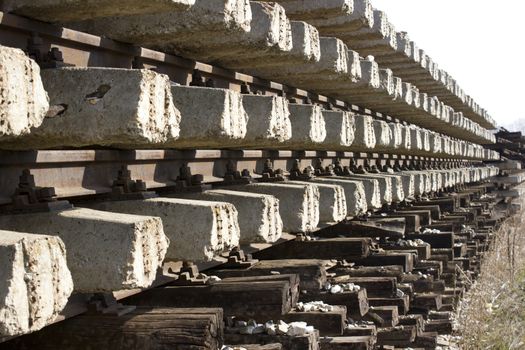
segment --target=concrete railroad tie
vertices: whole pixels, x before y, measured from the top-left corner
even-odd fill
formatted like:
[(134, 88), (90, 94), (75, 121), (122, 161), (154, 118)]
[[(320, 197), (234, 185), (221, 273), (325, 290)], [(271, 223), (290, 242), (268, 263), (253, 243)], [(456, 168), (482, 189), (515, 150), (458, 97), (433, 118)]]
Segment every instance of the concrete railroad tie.
[(174, 103), (181, 112), (180, 137), (172, 142), (168, 142), (165, 146), (170, 147), (221, 147), (225, 144), (238, 144), (246, 135), (247, 131), (248, 115), (243, 105), (243, 99), (241, 94), (232, 90), (215, 88), (201, 87), (173, 86), (172, 91)]
[(177, 197), (218, 202), (225, 202), (233, 204), (238, 211), (238, 215), (240, 234), (240, 243), (272, 243), (278, 240), (282, 236), (283, 225), (279, 210), (279, 200), (275, 197), (270, 195), (235, 191), (229, 190), (228, 187), (224, 189), (210, 190), (200, 193), (190, 193), (177, 195)]
[(355, 217), (364, 213), (368, 210), (368, 198), (372, 197), (372, 193), (368, 193), (363, 183), (359, 181), (353, 181), (344, 177), (320, 177), (312, 179), (312, 182), (322, 184), (330, 184), (342, 187), (345, 195), (345, 200), (347, 208), (347, 218)]
[(43, 121), (49, 108), (49, 102), (47, 94), (44, 89), (40, 75), (40, 69), (36, 62), (26, 56), (22, 50), (6, 47), (0, 45), (0, 139), (8, 138), (29, 133), (31, 127), (38, 127)]
[[(323, 224), (336, 223), (344, 220), (347, 216), (347, 208), (345, 192), (342, 186), (331, 184), (315, 183), (315, 186), (318, 187), (320, 195), (319, 200), (319, 221)], [(293, 181), (289, 181), (285, 183), (302, 185), (311, 184), (310, 182)]]
[(77, 208), (58, 212), (51, 212), (0, 216), (0, 228), (17, 231), (51, 235), (60, 237), (64, 243), (67, 253), (67, 264), (73, 279), (75, 292), (106, 292), (130, 289), (149, 287), (156, 277), (157, 271), (164, 259), (169, 242), (164, 233), (161, 220), (157, 217), (121, 214), (113, 213), (82, 208)]
[(245, 192), (261, 193), (274, 196), (279, 199), (280, 214), (283, 222), (283, 231), (288, 233), (309, 232), (315, 229), (319, 222), (319, 199), (320, 197), (319, 188), (313, 184), (297, 185), (277, 182), (275, 183), (258, 183), (241, 186), (231, 186), (227, 188), (230, 190)]
[(115, 201), (94, 204), (95, 208), (111, 212), (154, 216), (162, 219), (165, 232), (170, 241), (166, 255), (166, 260), (185, 260), (201, 262), (211, 261), (219, 254), (227, 252), (239, 244), (240, 233), (238, 221), (238, 214), (236, 208), (231, 203), (205, 201), (176, 198), (165, 198), (161, 197), (143, 200)]
[(5, 0), (5, 7), (18, 14), (48, 22), (61, 22), (78, 21), (90, 19), (117, 16), (124, 16), (153, 13), (159, 13), (171, 11), (184, 11), (194, 4), (196, 0), (150, 0), (146, 2), (139, 0), (120, 0), (118, 1), (108, 0), (41, 0), (37, 1), (29, 0)]
[(18, 335), (38, 330), (42, 328), (54, 320), (59, 313), (64, 308), (73, 289), (73, 283), (70, 272), (66, 263), (66, 249), (61, 239), (57, 237), (31, 234), (0, 230), (0, 289), (0, 338)]
[(294, 149), (298, 149), (302, 150), (307, 149), (316, 149), (320, 147), (322, 142), (326, 139), (327, 134), (325, 120), (321, 109), (318, 105), (300, 104), (290, 104), (289, 106), (292, 129), (292, 136), (290, 140), (286, 141), (286, 146)]
[(41, 72), (45, 88), (49, 93), (52, 105), (60, 106), (64, 109), (57, 116), (45, 119), (40, 127), (33, 129), (31, 133), (20, 140), (3, 145), (2, 148), (17, 148), (30, 149), (68, 147), (80, 147), (96, 145), (107, 146), (115, 146), (124, 148), (157, 147), (169, 140), (176, 139), (179, 135), (180, 114), (173, 104), (169, 77), (149, 70), (138, 70), (107, 68), (63, 68), (45, 70)]

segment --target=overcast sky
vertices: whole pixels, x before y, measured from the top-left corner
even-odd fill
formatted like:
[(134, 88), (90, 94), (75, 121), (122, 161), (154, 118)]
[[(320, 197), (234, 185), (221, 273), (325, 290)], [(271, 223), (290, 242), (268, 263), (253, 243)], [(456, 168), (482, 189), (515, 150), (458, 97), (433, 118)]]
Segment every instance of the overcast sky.
[(525, 1), (520, 0), (371, 0), (375, 8), (386, 12), (391, 23), (395, 26), (397, 31), (406, 31), (412, 40), (428, 53), (439, 66), (453, 76), (466, 93), (471, 96), (496, 119), (499, 125), (505, 126), (519, 119), (525, 119), (525, 91), (524, 87), (525, 77)]

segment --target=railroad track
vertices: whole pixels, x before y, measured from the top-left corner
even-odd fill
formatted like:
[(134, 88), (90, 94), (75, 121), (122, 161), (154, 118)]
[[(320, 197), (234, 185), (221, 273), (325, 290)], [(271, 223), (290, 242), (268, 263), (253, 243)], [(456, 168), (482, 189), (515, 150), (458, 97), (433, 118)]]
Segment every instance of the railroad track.
[(518, 170), (501, 177), (500, 151), (490, 130), (496, 122), (404, 34), (395, 32), (383, 12), (372, 9), (368, 1), (357, 1), (345, 11), (314, 0), (304, 9), (291, 1), (267, 2), (197, 0), (155, 1), (139, 6), (138, 1), (74, 1), (48, 0), (37, 3), (19, 0), (0, 2), (0, 194), (0, 258), (8, 273), (0, 275), (0, 349), (114, 348), (118, 349), (219, 348), (226, 344), (252, 349), (309, 349), (437, 348), (440, 334), (452, 333), (451, 312), (474, 278), (501, 222), (518, 210), (512, 199), (520, 196), (523, 177)]

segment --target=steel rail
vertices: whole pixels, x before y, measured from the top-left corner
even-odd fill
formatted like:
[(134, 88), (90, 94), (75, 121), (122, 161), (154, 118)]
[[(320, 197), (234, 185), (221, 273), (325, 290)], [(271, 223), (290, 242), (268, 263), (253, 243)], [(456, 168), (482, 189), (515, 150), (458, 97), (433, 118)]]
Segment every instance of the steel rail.
[[(308, 151), (236, 150), (125, 150), (91, 149), (89, 150), (43, 150), (22, 152), (0, 151), (0, 204), (11, 204), (11, 198), (18, 185), (20, 176), (25, 169), (29, 169), (38, 187), (54, 187), (58, 198), (73, 198), (83, 196), (91, 196), (110, 193), (112, 183), (117, 177), (118, 171), (124, 166), (130, 170), (133, 178), (143, 180), (149, 189), (160, 189), (174, 185), (180, 169), (184, 165), (189, 166), (194, 174), (203, 174), (205, 184), (222, 181), (225, 175), (228, 163), (233, 163), (239, 171), (246, 169), (250, 171), (254, 177), (261, 176), (267, 158), (271, 160), (275, 169), (290, 170), (295, 160), (299, 159), (301, 168), (320, 165), (327, 166), (340, 159), (342, 165), (349, 165), (352, 158), (358, 165), (362, 165), (367, 161), (372, 165), (384, 165), (387, 160), (427, 161), (452, 162), (458, 164), (464, 160), (449, 158), (442, 158), (392, 154), (372, 153)], [(477, 162), (469, 160), (469, 165)]]

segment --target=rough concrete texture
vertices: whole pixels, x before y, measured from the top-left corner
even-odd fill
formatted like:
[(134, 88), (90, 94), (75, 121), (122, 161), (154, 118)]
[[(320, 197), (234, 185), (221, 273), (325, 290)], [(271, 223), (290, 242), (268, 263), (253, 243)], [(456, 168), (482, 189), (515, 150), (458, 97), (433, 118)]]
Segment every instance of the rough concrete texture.
[(292, 137), (286, 143), (287, 147), (302, 149), (314, 149), (319, 148), (320, 144), (326, 139), (327, 134), (325, 120), (320, 106), (307, 104), (289, 104), (290, 117), (292, 128)]
[(404, 102), (408, 105), (412, 105), (413, 103), (412, 85), (409, 83), (403, 82), (402, 85), (402, 98)]
[(299, 56), (304, 55), (310, 61), (315, 62), (319, 61), (321, 56), (319, 31), (315, 27), (305, 22), (299, 21), (291, 21), (292, 39), (292, 48), (291, 53), (295, 56)]
[[(387, 176), (391, 178), (392, 182), (392, 201), (395, 202), (400, 202), (404, 200), (406, 196), (404, 190), (404, 184), (405, 180), (404, 176), (395, 174), (382, 174), (382, 176)], [(410, 178), (408, 177), (407, 181), (410, 181)]]
[[(195, 4), (186, 11), (170, 11), (159, 13), (117, 17), (108, 17), (67, 24), (70, 26), (80, 30), (98, 35), (103, 35), (114, 39), (139, 45), (157, 48), (178, 53), (184, 53), (186, 57), (208, 61), (214, 58), (213, 54), (225, 53), (245, 38), (251, 28), (252, 16), (252, 9), (248, 0), (195, 0)], [(264, 42), (268, 39), (268, 33), (264, 33)], [(205, 46), (210, 50), (201, 50)], [(242, 48), (237, 48), (237, 52), (242, 51)]]
[(381, 208), (382, 204), (382, 199), (384, 196), (384, 192), (381, 192), (380, 184), (377, 178), (370, 177), (359, 175), (348, 175), (341, 178), (361, 182), (364, 187), (366, 196), (365, 196), (367, 204), (367, 210), (372, 210)]
[(412, 106), (416, 108), (421, 108), (421, 100), (419, 90), (413, 85), (409, 83), (402, 83), (402, 98), (405, 103), (410, 106)]
[(242, 186), (232, 186), (227, 188), (234, 191), (260, 193), (274, 196), (279, 199), (280, 212), (283, 223), (283, 231), (291, 233), (304, 232), (309, 232), (315, 229), (319, 222), (319, 201), (320, 195), (318, 187), (312, 184), (300, 185), (292, 184), (288, 184), (284, 182), (279, 182), (275, 183), (258, 183)]
[(391, 149), (395, 149), (400, 148), (403, 144), (403, 125), (399, 123), (388, 123), (388, 124), (390, 128), (392, 137), (389, 144), (389, 148)]
[(395, 97), (396, 89), (396, 87), (393, 74), (391, 70), (389, 69), (380, 69), (379, 71), (380, 85), (380, 89), (381, 89), (389, 95), (393, 97)]
[(431, 187), (432, 191), (437, 191), (443, 187), (441, 173), (437, 171), (427, 171), (430, 173), (431, 183), (432, 184)]
[(425, 152), (429, 152), (431, 150), (430, 141), (430, 131), (425, 129), (421, 129), (421, 133), (422, 139), (423, 149)]
[(391, 177), (375, 174), (368, 173), (363, 175), (352, 175), (353, 177), (366, 178), (376, 179), (379, 185), (380, 199), (382, 204), (390, 204), (393, 199), (393, 190), (392, 179)]
[(359, 115), (354, 115), (355, 125), (355, 138), (353, 143), (352, 148), (357, 150), (368, 149), (373, 149), (376, 144), (376, 139), (374, 125), (374, 121), (371, 116)]
[(47, 94), (44, 89), (40, 75), (40, 69), (36, 62), (26, 56), (22, 50), (6, 47), (0, 45), (0, 138), (7, 136), (17, 136), (29, 133), (31, 127), (38, 127), (43, 121), (49, 108), (49, 102)]
[(348, 72), (350, 76), (355, 77), (355, 81), (360, 81), (362, 78), (362, 72), (361, 67), (360, 56), (358, 52), (353, 50), (348, 50)]
[(410, 150), (412, 146), (411, 132), (411, 128), (408, 126), (402, 126), (402, 141), (401, 148), (403, 148), (405, 150)]
[(347, 147), (351, 146), (355, 137), (355, 123), (354, 114), (350, 112), (336, 111), (323, 111), (322, 113), (325, 121), (326, 129), (326, 137), (322, 146), (327, 150), (347, 150)]
[(393, 97), (394, 100), (401, 100), (403, 95), (403, 91), (402, 86), (403, 82), (400, 78), (396, 77), (393, 77), (394, 90)]
[(0, 230), (0, 289), (0, 338), (14, 336), (39, 330), (54, 320), (60, 311), (64, 308), (73, 289), (73, 282), (66, 261), (66, 250), (61, 238), (50, 236), (29, 234), (17, 232)]
[(164, 233), (161, 219), (156, 217), (120, 214), (82, 208), (78, 208), (59, 212), (36, 213), (5, 216), (0, 216), (0, 228), (17, 231), (51, 235), (60, 237), (64, 243), (67, 251), (67, 265), (72, 273), (75, 292), (102, 292), (149, 287), (154, 280), (158, 269), (162, 264), (169, 242)]
[(413, 189), (413, 194), (411, 197), (410, 193), (410, 189), (409, 191), (409, 195), (407, 195), (407, 198), (411, 198), (413, 196), (420, 196), (424, 194), (425, 193), (426, 185), (425, 183), (426, 179), (425, 175), (421, 172), (417, 171), (404, 171), (399, 173), (399, 174), (406, 175), (413, 177), (414, 182)]
[(364, 28), (358, 31), (341, 34), (341, 39), (350, 46), (363, 53), (363, 55), (381, 55), (385, 53), (391, 52), (397, 49), (397, 34), (394, 26), (389, 22), (386, 14), (382, 11), (374, 10), (373, 14), (374, 16), (372, 28)]
[(272, 68), (263, 69), (253, 69), (248, 71), (254, 75), (261, 76), (282, 82), (288, 84), (318, 91), (323, 91), (326, 89), (333, 88), (334, 84), (339, 80), (345, 83), (350, 83), (356, 79), (348, 71), (348, 48), (341, 40), (331, 37), (320, 37), (320, 57), (319, 61), (300, 64), (290, 63)]
[(240, 243), (255, 243), (259, 242), (268, 243), (272, 243), (278, 240), (282, 236), (283, 225), (279, 210), (279, 200), (275, 197), (270, 195), (245, 192), (232, 191), (227, 189), (219, 189), (206, 191), (202, 193), (195, 193), (181, 194), (180, 197), (217, 202), (225, 202), (233, 204), (238, 212), (238, 220), (240, 232)]
[(410, 199), (414, 198), (415, 194), (415, 192), (416, 174), (410, 173), (401, 173), (395, 173), (401, 177), (403, 193), (406, 199)]
[(282, 50), (268, 53), (261, 59), (247, 58), (241, 57), (237, 58), (233, 58), (226, 64), (237, 69), (250, 72), (257, 72), (257, 75), (265, 77), (273, 77), (275, 70), (284, 66), (291, 66), (299, 64), (304, 64), (316, 62), (320, 60), (321, 54), (319, 33), (316, 28), (306, 22), (298, 21), (290, 21), (291, 36), (292, 44), (291, 49)]
[(361, 69), (361, 75), (362, 73), (361, 79), (356, 86), (365, 86), (374, 89), (378, 89), (381, 85), (379, 70), (378, 64), (372, 59), (364, 59), (360, 61)]
[[(319, 221), (324, 224), (329, 223), (336, 223), (345, 219), (347, 215), (347, 207), (345, 193), (343, 187), (331, 184), (315, 183), (315, 186), (318, 187), (320, 196), (319, 199)], [(290, 181), (289, 183), (302, 185), (309, 184), (308, 182), (294, 181)]]
[(330, 184), (342, 187), (344, 192), (347, 209), (347, 217), (354, 217), (363, 214), (368, 210), (367, 197), (367, 193), (363, 182), (349, 179), (345, 177), (320, 177), (312, 179), (312, 182), (323, 184)]
[[(247, 133), (247, 125), (249, 117), (244, 108), (242, 95), (234, 90), (214, 88), (178, 86), (172, 86), (172, 93), (174, 103), (181, 113), (180, 132), (179, 139), (167, 142), (166, 146), (181, 147), (218, 147), (237, 146)], [(262, 136), (268, 134), (268, 123), (259, 123), (263, 130), (254, 130), (253, 132)]]
[(136, 14), (157, 13), (186, 10), (195, 3), (195, 0), (152, 0), (145, 2), (141, 0), (122, 0), (118, 1), (106, 0), (41, 0), (37, 1), (31, 0), (6, 0), (5, 4), (9, 10), (27, 17), (34, 18), (47, 22), (59, 22), (78, 21), (104, 17), (136, 15)]
[(376, 140), (376, 149), (384, 149), (389, 148), (393, 137), (391, 128), (387, 122), (380, 120), (374, 120), (373, 123)]
[(410, 130), (411, 148), (412, 151), (419, 151), (423, 150), (423, 140), (421, 130), (420, 128), (414, 126), (410, 126)]
[(248, 121), (246, 129), (246, 135), (242, 143), (248, 147), (265, 147), (276, 146), (276, 143), (287, 141), (292, 137), (292, 127), (290, 119), (290, 112), (288, 106), (288, 102), (285, 98), (277, 96), (242, 95), (242, 104), (247, 115)]
[(100, 203), (94, 207), (101, 210), (131, 214), (150, 215), (161, 218), (166, 235), (170, 239), (170, 244), (167, 250), (166, 259), (171, 260), (210, 261), (218, 254), (229, 251), (239, 243), (240, 233), (238, 221), (238, 213), (235, 207), (230, 203), (174, 198), (151, 198), (153, 199), (126, 201), (116, 201)]
[(280, 2), (285, 8), (288, 14), (291, 18), (305, 20), (311, 23), (322, 30), (325, 35), (334, 35), (358, 30), (362, 28), (372, 28), (374, 19), (373, 16), (373, 9), (369, 0), (361, 0), (351, 1), (347, 0), (321, 1), (287, 0), (281, 0)]
[(425, 181), (425, 193), (429, 193), (433, 191), (435, 187), (435, 185), (433, 182), (432, 174), (428, 171), (423, 171), (423, 173)]
[(430, 151), (434, 154), (441, 154), (443, 151), (443, 137), (436, 133), (432, 132), (431, 131), (429, 135)]
[(35, 129), (20, 142), (11, 142), (7, 147), (28, 149), (66, 147), (80, 147), (96, 145), (127, 148), (154, 147), (179, 136), (180, 112), (173, 106), (169, 77), (149, 70), (136, 70), (105, 68), (63, 68), (42, 71), (42, 78), (52, 104), (63, 106), (64, 112), (52, 118), (46, 118), (40, 127)]
[[(236, 37), (231, 36), (222, 38), (218, 38), (222, 45), (217, 45), (215, 39), (208, 45), (208, 49), (210, 44), (220, 51), (208, 52), (209, 59), (228, 67), (237, 68), (237, 62), (239, 62), (239, 68), (246, 67), (246, 60), (251, 60), (253, 66), (257, 66), (258, 61), (266, 62), (276, 57), (290, 57), (293, 44), (291, 25), (283, 7), (274, 2), (270, 3), (251, 1), (250, 6), (252, 15), (252, 19), (250, 23), (251, 29), (246, 33), (242, 33)], [(295, 58), (298, 62), (309, 58), (311, 53), (297, 50), (293, 53), (298, 54)], [(194, 46), (190, 49), (196, 51), (197, 48)], [(225, 47), (230, 49), (224, 52)]]
[(430, 100), (427, 93), (422, 93), (422, 91), (419, 95), (420, 101), (420, 108), (424, 111), (428, 113), (432, 114), (430, 110)]
[(411, 41), (407, 32), (397, 32), (397, 42), (398, 48), (397, 52), (402, 53), (406, 56), (409, 56), (414, 59), (415, 62), (420, 62), (420, 51), (416, 44), (412, 41)]

